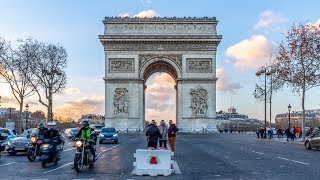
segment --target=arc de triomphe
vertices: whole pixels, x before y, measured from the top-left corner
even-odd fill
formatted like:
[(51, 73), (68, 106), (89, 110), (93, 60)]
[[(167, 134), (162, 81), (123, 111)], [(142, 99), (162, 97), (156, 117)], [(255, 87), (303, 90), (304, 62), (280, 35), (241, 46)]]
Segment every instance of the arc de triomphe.
[(127, 130), (139, 131), (144, 129), (145, 111), (145, 83), (149, 76), (156, 72), (165, 72), (172, 76), (176, 83), (176, 121), (180, 131), (200, 131), (204, 129), (211, 131), (216, 129), (216, 55), (217, 47), (222, 38), (216, 31), (217, 21), (215, 17), (210, 18), (135, 18), (106, 17), (103, 22), (105, 27), (104, 34), (99, 36), (100, 41), (104, 47), (105, 57), (105, 126), (112, 126), (121, 131)]

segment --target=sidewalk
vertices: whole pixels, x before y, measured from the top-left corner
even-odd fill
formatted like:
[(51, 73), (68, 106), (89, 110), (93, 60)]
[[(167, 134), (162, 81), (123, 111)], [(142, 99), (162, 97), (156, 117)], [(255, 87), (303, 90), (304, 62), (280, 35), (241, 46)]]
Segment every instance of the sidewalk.
[(286, 144), (293, 144), (297, 145), (304, 146), (304, 140), (303, 142), (301, 138), (299, 139), (297, 139), (293, 142), (290, 141), (288, 142), (286, 137), (280, 138), (274, 137), (270, 139), (255, 139), (258, 141), (268, 141), (281, 143)]

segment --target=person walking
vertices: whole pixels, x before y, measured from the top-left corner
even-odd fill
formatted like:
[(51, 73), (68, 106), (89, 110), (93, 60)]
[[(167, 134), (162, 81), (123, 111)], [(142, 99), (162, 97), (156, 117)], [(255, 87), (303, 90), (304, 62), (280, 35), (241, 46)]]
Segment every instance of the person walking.
[(172, 153), (173, 151), (175, 156), (176, 155), (175, 146), (174, 147), (176, 139), (176, 134), (179, 130), (173, 122), (172, 120), (169, 120), (169, 124), (170, 126), (168, 130), (168, 138)]
[(156, 124), (155, 120), (152, 120), (152, 122), (148, 127), (146, 133), (148, 145), (148, 148), (153, 147), (155, 149), (157, 149), (157, 145), (159, 137), (161, 140), (161, 135), (159, 130), (157, 126), (156, 128)]
[(168, 128), (164, 121), (165, 120), (161, 120), (160, 125), (158, 128), (159, 128), (160, 133), (162, 137), (159, 141), (159, 145), (160, 147), (167, 148), (168, 132)]

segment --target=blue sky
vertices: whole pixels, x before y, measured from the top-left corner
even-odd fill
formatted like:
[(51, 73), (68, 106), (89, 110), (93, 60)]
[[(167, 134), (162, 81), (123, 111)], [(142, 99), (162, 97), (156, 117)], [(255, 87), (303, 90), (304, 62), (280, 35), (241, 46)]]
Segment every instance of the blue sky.
[[(102, 21), (105, 16), (117, 16), (125, 14), (133, 16), (145, 11), (145, 14), (155, 14), (165, 18), (173, 16), (180, 17), (216, 17), (219, 22), (217, 28), (218, 34), (224, 36), (218, 48), (217, 57), (218, 76), (219, 80), (217, 96), (217, 110), (225, 110), (231, 105), (235, 106), (239, 112), (255, 118), (264, 119), (263, 102), (257, 102), (252, 95), (254, 85), (259, 79), (254, 75), (256, 68), (268, 62), (268, 55), (274, 50), (276, 43), (284, 39), (284, 32), (295, 22), (308, 22), (315, 23), (320, 22), (319, 6), (320, 2), (316, 0), (303, 1), (293, 0), (265, 0), (257, 1), (249, 0), (245, 1), (225, 0), (131, 0), (97, 0), (93, 1), (75, 0), (50, 0), (39, 1), (33, 0), (12, 0), (8, 1), (0, 0), (0, 36), (13, 42), (18, 38), (26, 38), (30, 36), (42, 41), (62, 44), (67, 49), (69, 56), (67, 72), (68, 82), (66, 93), (55, 96), (54, 106), (55, 112), (59, 113), (64, 116), (78, 117), (78, 114), (91, 113), (104, 114), (104, 83), (102, 79), (104, 75), (104, 54), (102, 46), (97, 36), (103, 34), (104, 29)], [(301, 101), (299, 96), (292, 94), (290, 90), (285, 89), (280, 93), (276, 94), (273, 107), (273, 114), (287, 111), (287, 105), (291, 104), (294, 110), (301, 110)], [(307, 92), (306, 105), (307, 109), (320, 108), (318, 100), (320, 96), (319, 87)], [(7, 98), (2, 98), (2, 106), (14, 106), (15, 102), (12, 98), (11, 93), (6, 85), (1, 84), (0, 95)], [(34, 110), (43, 108), (37, 101), (36, 96), (27, 100), (31, 104), (30, 109)], [(171, 84), (162, 80), (167, 78), (163, 74), (159, 81), (166, 88), (172, 88)], [(151, 77), (147, 84), (152, 85), (160, 74)], [(173, 91), (167, 90), (168, 98), (175, 98), (169, 94)], [(149, 110), (154, 110), (150, 102)], [(175, 105), (170, 100), (170, 107)]]

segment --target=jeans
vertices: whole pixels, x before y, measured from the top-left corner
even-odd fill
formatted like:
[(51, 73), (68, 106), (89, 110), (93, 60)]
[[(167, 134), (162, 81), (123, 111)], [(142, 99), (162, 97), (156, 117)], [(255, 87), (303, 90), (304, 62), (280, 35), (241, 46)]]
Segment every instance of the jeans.
[(151, 147), (155, 147), (153, 148), (157, 149), (157, 141), (149, 141), (148, 144), (148, 148)]
[(162, 143), (164, 144), (164, 148), (167, 148), (167, 140), (159, 140), (159, 144), (161, 148), (162, 146), (163, 148)]

